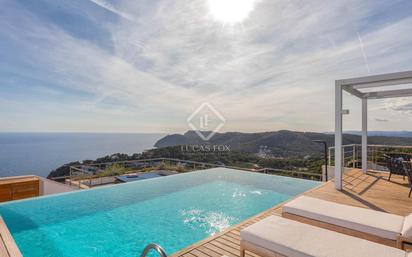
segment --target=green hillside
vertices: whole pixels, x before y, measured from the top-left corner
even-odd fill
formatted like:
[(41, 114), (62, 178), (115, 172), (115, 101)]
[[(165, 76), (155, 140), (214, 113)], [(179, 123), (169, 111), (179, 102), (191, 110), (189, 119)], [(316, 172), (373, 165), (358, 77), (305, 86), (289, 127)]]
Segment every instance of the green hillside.
[[(155, 147), (159, 148), (164, 147), (180, 145), (199, 145), (203, 144), (222, 145), (229, 145), (231, 150), (238, 151), (242, 151), (252, 153), (257, 153), (263, 145), (270, 151), (273, 156), (286, 157), (302, 157), (308, 155), (320, 155), (323, 151), (323, 146), (312, 141), (315, 140), (323, 140), (327, 142), (329, 146), (334, 146), (334, 135), (330, 134), (310, 132), (300, 132), (294, 131), (282, 130), (273, 132), (251, 133), (230, 132), (224, 133), (218, 133), (212, 137), (209, 141), (205, 142), (193, 131), (189, 131), (184, 134), (178, 134), (168, 135), (156, 142)], [(371, 136), (367, 139), (369, 144), (402, 145), (412, 145), (412, 138), (399, 137)], [(361, 137), (357, 135), (345, 134), (343, 140), (343, 144), (359, 144), (361, 141)]]

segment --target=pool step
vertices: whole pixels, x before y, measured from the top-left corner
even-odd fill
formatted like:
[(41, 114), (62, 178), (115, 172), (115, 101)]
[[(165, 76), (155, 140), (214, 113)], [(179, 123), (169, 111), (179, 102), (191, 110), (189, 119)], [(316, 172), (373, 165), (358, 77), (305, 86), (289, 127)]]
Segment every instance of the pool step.
[(146, 257), (146, 256), (152, 249), (159, 253), (160, 256), (163, 257), (167, 257), (167, 255), (164, 250), (160, 245), (153, 243), (151, 243), (145, 247), (140, 257)]

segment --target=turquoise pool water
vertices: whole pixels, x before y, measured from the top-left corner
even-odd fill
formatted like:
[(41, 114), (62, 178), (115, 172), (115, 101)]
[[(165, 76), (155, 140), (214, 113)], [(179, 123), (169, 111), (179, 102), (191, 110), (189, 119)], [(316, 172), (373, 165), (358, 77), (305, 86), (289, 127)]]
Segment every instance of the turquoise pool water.
[(222, 230), (294, 196), (317, 186), (319, 182), (247, 172), (222, 168), (211, 169), (171, 176), (150, 179), (97, 189), (0, 204), (0, 213), (25, 257), (68, 256), (78, 257), (89, 256), (139, 256), (144, 247), (151, 242), (159, 243), (170, 254)]

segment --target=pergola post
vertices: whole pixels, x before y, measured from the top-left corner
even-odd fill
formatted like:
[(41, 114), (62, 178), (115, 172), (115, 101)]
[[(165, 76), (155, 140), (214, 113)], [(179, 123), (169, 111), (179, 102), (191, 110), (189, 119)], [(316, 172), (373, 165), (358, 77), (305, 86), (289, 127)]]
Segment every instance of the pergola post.
[(342, 113), (342, 89), (341, 85), (337, 82), (336, 81), (335, 88), (335, 154), (334, 159), (335, 157), (335, 188), (338, 190), (342, 190)]
[(368, 170), (367, 163), (368, 158), (368, 154), (367, 150), (368, 146), (367, 140), (368, 134), (367, 130), (368, 132), (367, 112), (368, 114), (367, 105), (367, 100), (366, 98), (362, 98), (362, 144), (361, 142), (362, 150), (362, 170), (365, 174)]

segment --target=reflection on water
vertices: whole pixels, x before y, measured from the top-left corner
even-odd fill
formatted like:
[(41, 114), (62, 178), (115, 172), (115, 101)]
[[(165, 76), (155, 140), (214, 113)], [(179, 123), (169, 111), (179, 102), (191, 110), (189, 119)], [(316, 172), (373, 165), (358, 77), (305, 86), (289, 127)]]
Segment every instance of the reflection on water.
[(222, 231), (230, 226), (236, 218), (228, 216), (221, 212), (216, 212), (206, 211), (198, 209), (192, 209), (190, 210), (182, 210), (181, 213), (185, 225), (189, 226), (194, 229), (196, 229), (201, 226), (209, 235), (213, 235), (217, 233)]

